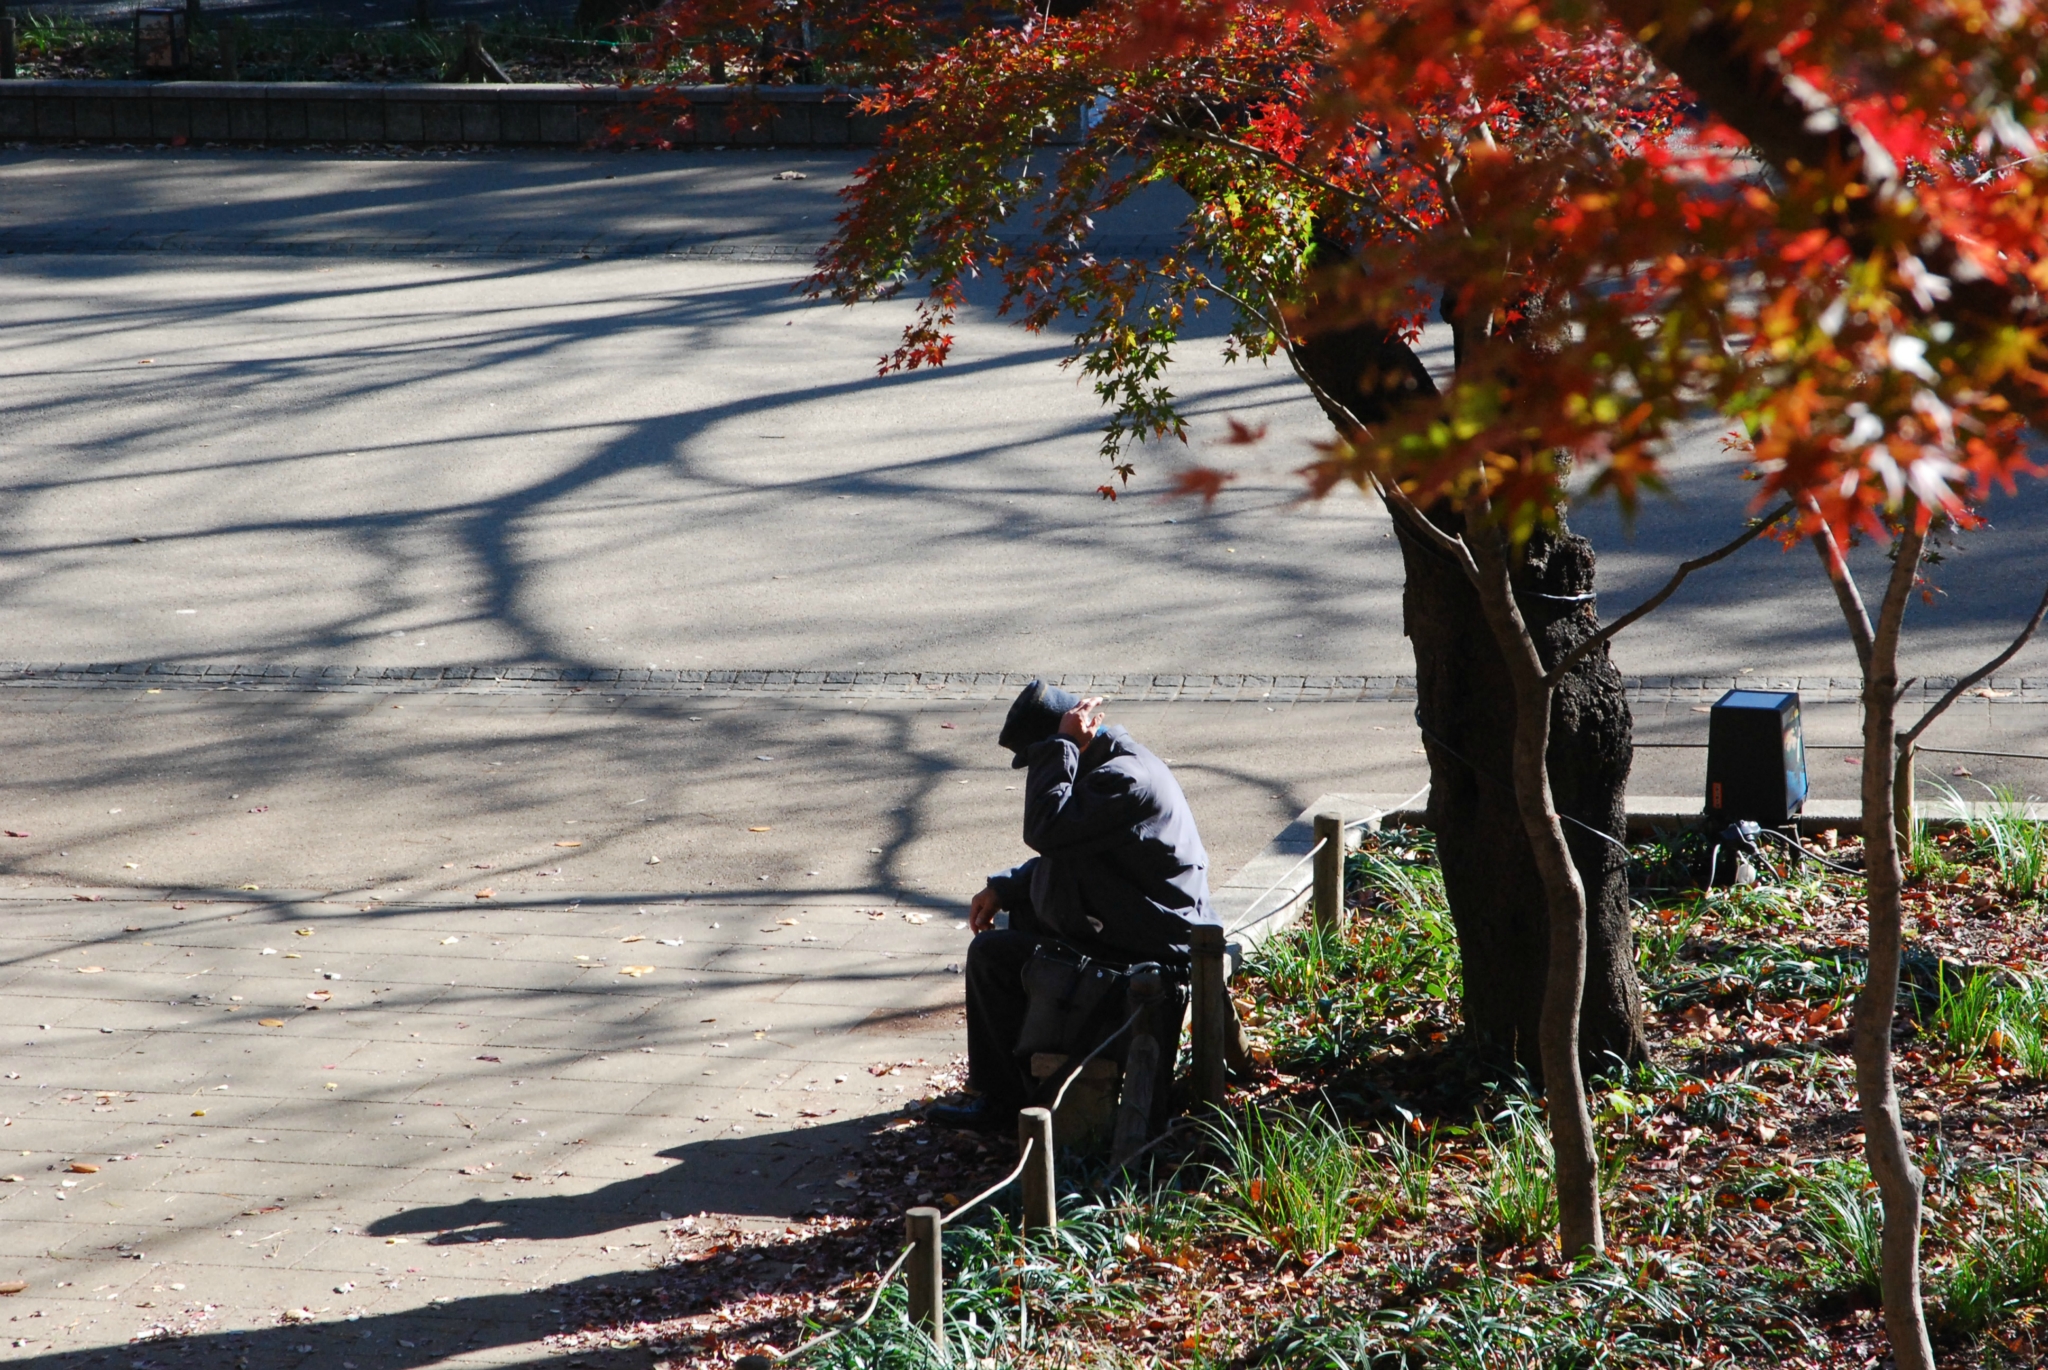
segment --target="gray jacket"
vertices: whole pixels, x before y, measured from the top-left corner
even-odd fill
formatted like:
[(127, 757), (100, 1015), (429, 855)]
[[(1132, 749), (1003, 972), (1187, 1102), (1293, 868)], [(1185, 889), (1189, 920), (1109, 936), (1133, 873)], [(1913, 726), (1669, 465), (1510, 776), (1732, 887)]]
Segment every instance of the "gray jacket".
[(1206, 854), (1184, 794), (1167, 765), (1118, 726), (1104, 727), (1085, 750), (1057, 734), (1029, 748), (1023, 841), (1040, 855), (988, 879), (1015, 925), (1031, 924), (1091, 952), (1129, 961), (1152, 960), (1185, 966), (1191, 924), (1219, 921), (1210, 909)]

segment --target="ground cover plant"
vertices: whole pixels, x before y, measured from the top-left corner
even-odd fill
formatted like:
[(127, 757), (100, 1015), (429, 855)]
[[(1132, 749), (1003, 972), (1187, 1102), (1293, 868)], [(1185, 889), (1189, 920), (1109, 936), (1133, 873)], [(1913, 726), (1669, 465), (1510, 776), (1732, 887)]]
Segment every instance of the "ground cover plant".
[[(774, 84), (802, 82), (862, 87), (897, 71), (902, 60), (925, 55), (963, 20), (958, 8), (914, 29), (915, 39), (878, 63), (873, 44), (819, 21), (806, 44), (799, 24), (750, 17), (719, 28), (716, 59), (706, 64), (702, 47), (676, 47), (659, 31), (634, 21), (639, 6), (613, 6), (623, 22), (587, 22), (522, 14), (501, 15), (482, 22), (484, 47), (513, 81), (617, 84), (620, 80)], [(262, 81), (439, 82), (464, 49), (463, 25), (451, 21), (352, 27), (334, 23), (239, 18), (204, 21), (191, 41), (191, 78), (224, 79), (224, 43), (233, 46), (236, 79)], [(132, 26), (124, 20), (16, 10), (20, 79), (131, 79), (137, 76)]]
[[(439, 82), (462, 51), (465, 40), (459, 25), (388, 25), (369, 29), (298, 22), (235, 20), (204, 24), (191, 43), (193, 79), (223, 79), (223, 36), (233, 45), (237, 80), (262, 81)], [(515, 82), (582, 82), (616, 84), (624, 64), (617, 34), (567, 23), (523, 17), (500, 17), (484, 24), (484, 46)], [(65, 15), (15, 11), (18, 28), (18, 76), (24, 79), (131, 79), (135, 77), (133, 31), (127, 23)]]
[[(1401, 829), (1373, 836), (1349, 864), (1349, 920), (1333, 932), (1302, 922), (1264, 945), (1234, 988), (1256, 1058), (1221, 1117), (1127, 1177), (1066, 1157), (1063, 1225), (1055, 1240), (1019, 1238), (1001, 1207), (947, 1235), (950, 1364), (1364, 1368), (1780, 1365), (1789, 1370), (1846, 1370), (1886, 1361), (1878, 1300), (1879, 1212), (1860, 1137), (1846, 1012), (1863, 979), (1860, 845), (1823, 835), (1813, 847), (1845, 871), (1775, 856), (1760, 885), (1702, 892), (1710, 844), (1675, 833), (1635, 847), (1631, 869), (1652, 1055), (1591, 1078), (1604, 1204), (1613, 1217), (1608, 1253), (1571, 1266), (1559, 1260), (1541, 1098), (1467, 1046), (1458, 1019), (1458, 961), (1429, 834)], [(2007, 895), (1998, 836), (1985, 825), (1924, 835), (1905, 895), (1912, 929), (1897, 1033), (1904, 1118), (1927, 1181), (1927, 1304), (1944, 1366), (2033, 1367), (2048, 1357), (2048, 1066), (2040, 894)], [(564, 1348), (642, 1343), (669, 1366), (723, 1366), (752, 1351), (784, 1350), (864, 1309), (901, 1241), (901, 1209), (921, 1200), (948, 1203), (1009, 1169), (1009, 1144), (928, 1128), (913, 1113), (884, 1121), (817, 1211), (765, 1231), (679, 1223), (670, 1264), (640, 1307), (593, 1302)], [(883, 1290), (873, 1320), (802, 1359), (817, 1366), (936, 1366), (939, 1351), (907, 1323), (901, 1280)], [(928, 1077), (934, 1093), (958, 1086), (957, 1064)]]

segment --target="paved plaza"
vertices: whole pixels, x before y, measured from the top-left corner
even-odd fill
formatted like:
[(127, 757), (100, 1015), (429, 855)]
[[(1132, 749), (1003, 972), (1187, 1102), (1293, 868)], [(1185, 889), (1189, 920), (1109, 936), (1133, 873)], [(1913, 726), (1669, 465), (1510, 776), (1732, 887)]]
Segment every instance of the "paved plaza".
[[(1293, 476), (1320, 424), (1283, 370), (1221, 364), (1199, 337), (1177, 386), (1194, 416), (1189, 452), (1144, 448), (1130, 494), (1104, 502), (1094, 397), (1054, 365), (1061, 345), (970, 312), (953, 367), (883, 378), (874, 365), (910, 312), (902, 300), (848, 310), (792, 294), (857, 159), (766, 154), (388, 157), (136, 152), (0, 153), (0, 1159), (0, 1245), (0, 1362), (337, 1367), (649, 1365), (646, 1345), (569, 1349), (546, 1340), (592, 1294), (625, 1297), (690, 1234), (845, 1209), (871, 1135), (955, 1076), (966, 897), (1019, 854), (1019, 778), (992, 740), (1020, 678), (1044, 670), (1113, 697), (1112, 715), (1176, 766), (1220, 877), (1236, 877), (1320, 795), (1412, 796), (1424, 784), (1394, 550), (1383, 514), (1353, 492), (1302, 508)], [(1845, 801), (1860, 782), (1850, 654), (1808, 550), (1753, 547), (1618, 646), (1639, 728), (1635, 796), (1697, 795), (1708, 701), (1731, 681), (1793, 683), (1805, 693), (1816, 796)], [(1973, 666), (2032, 605), (2048, 572), (2038, 533), (2002, 516), (1939, 570), (1946, 596), (1914, 609), (1909, 669), (1931, 677)], [(1720, 542), (1748, 498), (1707, 431), (1675, 463), (1674, 502), (1587, 513), (1610, 614), (1648, 593), (1674, 558)], [(2048, 789), (2048, 672), (2035, 649), (1932, 733), (1927, 776)], [(1240, 471), (1213, 508), (1156, 497), (1190, 456)], [(1269, 426), (1260, 449), (1219, 448), (1230, 417)]]

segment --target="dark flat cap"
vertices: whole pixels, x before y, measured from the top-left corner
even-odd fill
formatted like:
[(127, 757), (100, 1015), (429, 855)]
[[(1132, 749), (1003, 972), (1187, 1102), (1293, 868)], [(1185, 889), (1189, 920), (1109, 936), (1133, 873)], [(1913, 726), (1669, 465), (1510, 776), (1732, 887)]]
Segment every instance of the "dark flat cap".
[(1054, 735), (1063, 715), (1080, 703), (1079, 696), (1034, 678), (1023, 690), (1011, 706), (998, 739), (999, 745), (1013, 752), (1013, 769), (1026, 766), (1025, 752), (1032, 746)]

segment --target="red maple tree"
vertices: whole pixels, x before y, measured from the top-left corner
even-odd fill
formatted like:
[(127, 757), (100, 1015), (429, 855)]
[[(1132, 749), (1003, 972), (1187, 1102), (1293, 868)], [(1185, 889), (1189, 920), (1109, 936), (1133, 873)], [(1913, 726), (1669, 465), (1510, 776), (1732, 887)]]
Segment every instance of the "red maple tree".
[[(1337, 436), (1304, 472), (1317, 493), (1351, 481), (1385, 499), (1406, 539), (1460, 566), (1513, 682), (1515, 796), (1548, 898), (1550, 950), (1541, 1050), (1556, 1143), (1565, 1251), (1597, 1250), (1601, 1236), (1576, 1046), (1588, 932), (1587, 898), (1545, 771), (1554, 692), (1634, 616), (1553, 639), (1523, 609), (1531, 550), (1559, 537), (1568, 468), (1626, 504), (1653, 488), (1678, 425), (1710, 408), (1740, 426), (1760, 511), (1821, 548), (1867, 673), (1864, 818), (1870, 877), (1872, 971), (1857, 1013), (1856, 1055), (1870, 1160), (1884, 1196), (1886, 1320), (1899, 1366), (1931, 1365), (1917, 1287), (1918, 1184), (1890, 1090), (1889, 1030), (1898, 990), (1900, 869), (1891, 788), (1899, 615), (1931, 519), (1969, 525), (1976, 505), (2033, 467), (2027, 444), (2048, 413), (2047, 96), (2040, 71), (2048, 14), (2039, 0), (1859, 0), (1823, 7), (1764, 0), (1138, 0), (1062, 3), (942, 34), (877, 24), (881, 0), (845, 6), (847, 31), (905, 40), (871, 47), (872, 107), (898, 120), (892, 140), (862, 172), (815, 284), (849, 302), (918, 282), (922, 311), (885, 367), (942, 363), (970, 281), (988, 277), (1027, 327), (1074, 329), (1075, 358), (1112, 410), (1103, 447), (1120, 481), (1133, 478), (1132, 444), (1186, 433), (1165, 372), (1195, 312), (1226, 308), (1236, 355), (1285, 358), (1331, 417)], [(1138, 250), (1103, 237), (1105, 216), (1164, 182), (1188, 198), (1171, 240)], [(1900, 539), (1900, 565), (1873, 624), (1837, 554), (1854, 536)], [(1453, 327), (1457, 363), (1449, 378), (1430, 376), (1409, 346), (1432, 310)], [(712, 29), (698, 0), (668, 10), (673, 52)], [(1213, 498), (1221, 474), (1178, 478)]]

